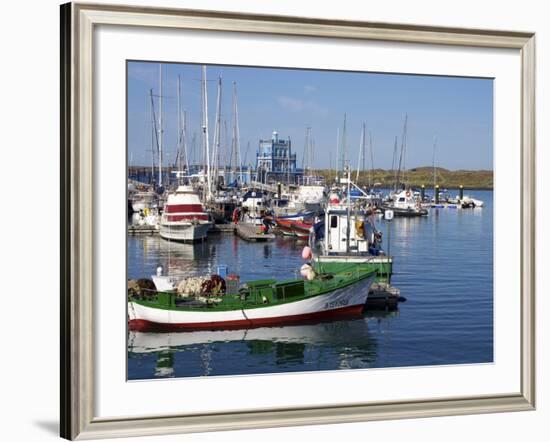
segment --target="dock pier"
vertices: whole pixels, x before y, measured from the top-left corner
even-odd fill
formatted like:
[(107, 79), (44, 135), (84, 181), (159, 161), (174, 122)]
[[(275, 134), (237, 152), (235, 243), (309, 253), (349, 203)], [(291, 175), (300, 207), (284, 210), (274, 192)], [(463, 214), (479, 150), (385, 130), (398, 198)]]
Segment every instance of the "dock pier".
[(236, 225), (233, 223), (229, 223), (225, 224), (214, 224), (209, 230), (209, 234), (210, 232), (215, 233), (234, 233), (236, 229)]
[(375, 309), (396, 310), (399, 302), (404, 302), (405, 298), (401, 297), (399, 289), (390, 285), (390, 284), (380, 282), (376, 282), (371, 285), (365, 306), (366, 309), (370, 309), (377, 310)]
[(159, 229), (154, 226), (148, 225), (128, 225), (127, 229), (127, 233), (130, 235), (152, 235), (157, 234), (159, 233)]
[(274, 239), (275, 235), (271, 233), (265, 233), (260, 231), (260, 226), (250, 224), (242, 223), (237, 223), (235, 233), (242, 239), (251, 242), (261, 242), (270, 241)]

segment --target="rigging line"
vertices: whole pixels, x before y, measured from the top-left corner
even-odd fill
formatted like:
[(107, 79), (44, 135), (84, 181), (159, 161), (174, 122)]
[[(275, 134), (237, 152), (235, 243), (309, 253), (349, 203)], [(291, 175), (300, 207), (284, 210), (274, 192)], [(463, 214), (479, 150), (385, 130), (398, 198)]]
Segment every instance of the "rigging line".
[(242, 307), (241, 312), (243, 315), (243, 316), (247, 321), (252, 322), (248, 317), (246, 314), (244, 310), (244, 307), (243, 309)]
[[(151, 99), (151, 104), (152, 120), (154, 132), (154, 140), (155, 138), (157, 153), (159, 150), (159, 137), (157, 125), (156, 115), (154, 105), (153, 95), (152, 94), (150, 95)], [(153, 158), (154, 156), (154, 151), (153, 153)]]

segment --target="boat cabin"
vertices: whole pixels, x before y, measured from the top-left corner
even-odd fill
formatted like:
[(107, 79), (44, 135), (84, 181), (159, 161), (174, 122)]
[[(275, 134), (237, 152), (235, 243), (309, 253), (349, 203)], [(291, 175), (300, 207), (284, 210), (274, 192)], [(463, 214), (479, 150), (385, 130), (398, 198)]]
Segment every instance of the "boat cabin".
[(369, 213), (363, 209), (352, 209), (348, 210), (344, 209), (340, 206), (333, 207), (329, 206), (326, 212), (324, 224), (324, 237), (321, 242), (322, 255), (378, 255), (380, 251), (381, 235), (376, 229)]

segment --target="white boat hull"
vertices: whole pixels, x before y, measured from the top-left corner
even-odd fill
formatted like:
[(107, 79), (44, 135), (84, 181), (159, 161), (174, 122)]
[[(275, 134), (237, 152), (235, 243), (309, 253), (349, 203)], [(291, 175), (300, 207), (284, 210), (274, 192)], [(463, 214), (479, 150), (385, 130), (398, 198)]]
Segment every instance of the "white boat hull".
[(208, 231), (213, 223), (204, 223), (182, 222), (180, 223), (161, 224), (160, 229), (160, 236), (165, 239), (175, 241), (189, 242), (200, 241), (206, 239)]
[(341, 314), (360, 314), (365, 304), (369, 289), (376, 276), (372, 275), (346, 287), (341, 288), (328, 293), (293, 302), (277, 305), (239, 310), (221, 311), (207, 311), (171, 310), (155, 308), (141, 305), (130, 301), (128, 305), (128, 312), (130, 323), (132, 329), (146, 329), (153, 325), (190, 329), (229, 328), (238, 328), (277, 324), (277, 323), (303, 321)]

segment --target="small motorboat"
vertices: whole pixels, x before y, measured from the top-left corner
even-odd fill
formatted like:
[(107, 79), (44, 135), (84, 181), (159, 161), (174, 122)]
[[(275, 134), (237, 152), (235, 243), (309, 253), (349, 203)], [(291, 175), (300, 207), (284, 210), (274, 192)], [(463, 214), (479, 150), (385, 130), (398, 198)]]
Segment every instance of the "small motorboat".
[(278, 229), (283, 235), (288, 236), (297, 237), (302, 239), (306, 239), (309, 237), (310, 231), (313, 225), (313, 219), (306, 219), (304, 220), (288, 218), (281, 218), (277, 217), (273, 219)]
[(464, 208), (479, 208), (483, 207), (484, 203), (484, 202), (478, 199), (468, 196), (463, 196), (461, 200), (460, 198), (460, 203), (463, 209)]
[(415, 196), (410, 189), (405, 189), (394, 195), (390, 201), (382, 204), (381, 209), (385, 211), (389, 210), (393, 211), (394, 215), (398, 217), (413, 217), (428, 216), (428, 209), (423, 208), (419, 197)]

